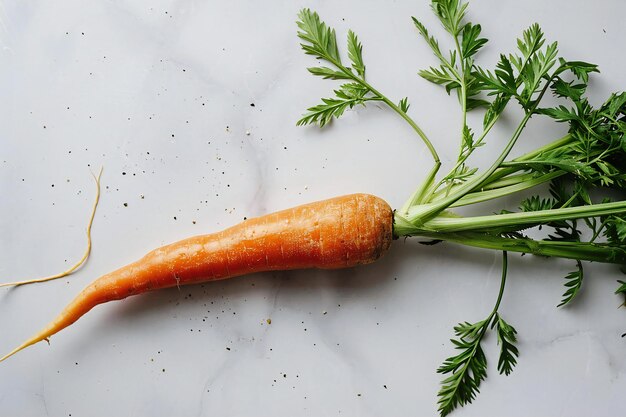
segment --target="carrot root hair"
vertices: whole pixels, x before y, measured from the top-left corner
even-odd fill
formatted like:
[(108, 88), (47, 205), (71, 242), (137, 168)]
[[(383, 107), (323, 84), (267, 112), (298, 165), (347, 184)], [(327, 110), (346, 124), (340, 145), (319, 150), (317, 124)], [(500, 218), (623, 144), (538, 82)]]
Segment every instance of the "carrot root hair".
[(100, 196), (100, 180), (103, 169), (101, 166), (98, 175), (92, 173), (96, 186), (96, 191), (95, 198), (90, 215), (86, 230), (87, 240), (87, 246), (81, 258), (73, 265), (65, 271), (52, 275), (39, 278), (4, 283), (0, 283), (0, 287), (13, 287), (49, 281), (65, 277), (72, 274), (82, 266), (86, 262), (90, 255), (92, 246), (91, 230)]

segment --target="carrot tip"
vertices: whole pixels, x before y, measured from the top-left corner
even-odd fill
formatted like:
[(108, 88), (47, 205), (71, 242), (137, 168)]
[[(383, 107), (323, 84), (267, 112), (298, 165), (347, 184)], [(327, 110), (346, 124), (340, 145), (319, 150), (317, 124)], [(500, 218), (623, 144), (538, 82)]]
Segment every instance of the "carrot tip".
[(24, 343), (14, 349), (2, 357), (0, 359), (0, 363), (10, 357), (24, 349), (41, 341), (45, 340), (49, 343), (49, 339), (50, 335), (54, 333), (54, 327), (48, 326), (43, 330), (24, 342)]
[(16, 353), (25, 348), (25, 346), (21, 346), (13, 350), (7, 354), (0, 358), (0, 362), (1, 362), (12, 356)]
[(0, 357), (0, 362), (2, 362), (20, 351), (24, 349), (37, 342), (38, 341), (33, 341), (29, 340), (29, 341), (19, 346), (8, 353), (1, 358)]

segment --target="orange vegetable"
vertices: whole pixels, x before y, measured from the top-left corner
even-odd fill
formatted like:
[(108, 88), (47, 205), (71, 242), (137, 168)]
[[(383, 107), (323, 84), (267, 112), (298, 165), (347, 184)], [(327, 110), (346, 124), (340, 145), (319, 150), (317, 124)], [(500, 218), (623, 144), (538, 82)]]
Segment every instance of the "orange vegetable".
[(389, 205), (380, 198), (365, 194), (353, 194), (327, 200), (311, 203), (249, 220), (217, 233), (192, 237), (151, 251), (141, 259), (97, 279), (89, 285), (43, 330), (0, 359), (1, 361), (25, 348), (48, 338), (76, 321), (96, 305), (157, 289), (224, 279), (264, 271), (312, 268), (333, 269), (350, 267), (375, 261), (387, 251), (393, 237), (393, 212)]

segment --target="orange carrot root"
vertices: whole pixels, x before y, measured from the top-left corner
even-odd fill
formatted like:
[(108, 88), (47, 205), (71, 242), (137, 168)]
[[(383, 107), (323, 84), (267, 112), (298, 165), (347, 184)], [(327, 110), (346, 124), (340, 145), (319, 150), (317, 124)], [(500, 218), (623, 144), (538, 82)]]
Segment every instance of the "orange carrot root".
[(86, 287), (63, 311), (60, 315), (40, 332), (0, 359), (0, 362), (25, 348), (48, 338), (73, 323), (95, 306), (99, 304), (158, 289), (229, 278), (257, 272), (311, 268), (331, 269), (344, 268), (374, 262), (388, 250), (393, 237), (393, 213), (389, 205), (380, 198), (365, 194), (352, 194), (296, 207), (245, 221), (221, 232), (189, 238), (151, 251), (141, 259), (99, 278)]

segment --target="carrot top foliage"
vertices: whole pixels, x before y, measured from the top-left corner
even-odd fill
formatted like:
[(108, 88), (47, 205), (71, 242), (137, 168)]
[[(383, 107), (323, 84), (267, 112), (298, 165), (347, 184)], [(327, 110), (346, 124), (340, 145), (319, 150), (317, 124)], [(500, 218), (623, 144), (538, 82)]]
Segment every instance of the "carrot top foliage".
[[(583, 287), (585, 263), (593, 261), (626, 265), (626, 201), (610, 198), (626, 186), (626, 93), (613, 93), (598, 107), (593, 107), (586, 96), (590, 75), (599, 71), (595, 64), (560, 57), (557, 42), (548, 42), (538, 24), (533, 24), (520, 35), (515, 52), (501, 54), (493, 70), (479, 65), (475, 60), (488, 41), (481, 36), (482, 27), (467, 20), (468, 3), (461, 0), (432, 0), (432, 10), (449, 36), (449, 49), (441, 44), (418, 19), (412, 18), (418, 34), (429, 46), (435, 57), (435, 64), (417, 73), (426, 80), (442, 86), (448, 94), (456, 94), (460, 107), (459, 151), (455, 162), (445, 174), (440, 173), (440, 158), (430, 139), (410, 115), (408, 97), (394, 102), (366, 81), (362, 44), (351, 30), (347, 37), (347, 54), (350, 64), (344, 64), (339, 52), (335, 31), (320, 20), (318, 14), (305, 8), (299, 13), (298, 32), (304, 52), (317, 58), (323, 65), (307, 69), (314, 75), (342, 82), (330, 98), (323, 98), (321, 103), (309, 108), (297, 124), (325, 126), (355, 106), (364, 106), (373, 101), (385, 104), (412, 127), (432, 155), (434, 164), (425, 179), (395, 215), (395, 236), (419, 236), (431, 243), (445, 241), (502, 251), (503, 257), (501, 288), (495, 307), (485, 320), (474, 323), (461, 323), (454, 328), (456, 339), (451, 340), (459, 353), (445, 360), (437, 371), (445, 376), (439, 394), (438, 404), (441, 415), (446, 415), (457, 407), (473, 402), (486, 375), (487, 359), (480, 345), (487, 331), (495, 331), (500, 349), (497, 369), (508, 376), (518, 360), (517, 332), (498, 312), (506, 280), (507, 252), (515, 252), (571, 259), (573, 270), (565, 276), (565, 291), (559, 307), (573, 302)], [(471, 157), (477, 149), (487, 144), (487, 137), (508, 106), (520, 106), (522, 116), (499, 155), (487, 169), (481, 170), (471, 165)], [(549, 118), (570, 125), (567, 134), (517, 158), (508, 157), (532, 116)], [(453, 208), (484, 202), (538, 187), (537, 194), (520, 200), (518, 210), (465, 218), (452, 212)], [(466, 114), (471, 111), (483, 111), (483, 120), (479, 126), (470, 126)], [(550, 94), (560, 103), (554, 107), (545, 107), (542, 100)], [(616, 293), (626, 293), (625, 284), (621, 283)]]

